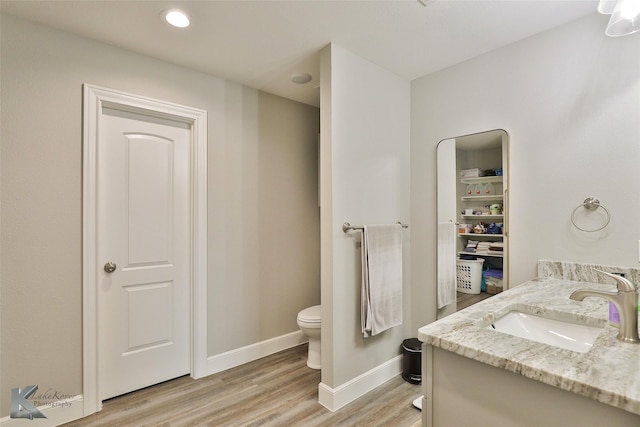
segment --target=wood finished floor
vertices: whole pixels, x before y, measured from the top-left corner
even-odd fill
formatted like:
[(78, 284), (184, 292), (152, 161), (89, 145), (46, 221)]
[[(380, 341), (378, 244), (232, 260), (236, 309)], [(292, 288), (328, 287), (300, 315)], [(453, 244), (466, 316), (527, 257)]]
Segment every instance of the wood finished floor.
[(306, 367), (307, 345), (302, 345), (220, 373), (196, 380), (186, 376), (105, 401), (101, 412), (64, 425), (68, 427), (117, 426), (275, 426), (379, 426), (410, 427), (421, 420), (421, 412), (412, 406), (413, 400), (422, 394), (420, 386), (408, 383), (399, 376), (391, 380), (336, 412), (331, 412), (318, 403), (318, 385), (320, 381), (320, 372)]
[(476, 303), (492, 296), (494, 295), (484, 292), (479, 293), (481, 294), (470, 294), (459, 292), (457, 292), (457, 312)]

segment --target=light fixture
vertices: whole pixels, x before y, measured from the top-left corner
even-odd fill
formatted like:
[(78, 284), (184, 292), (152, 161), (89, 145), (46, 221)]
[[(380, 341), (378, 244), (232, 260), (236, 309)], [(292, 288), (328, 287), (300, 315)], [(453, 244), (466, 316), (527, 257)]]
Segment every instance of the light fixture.
[(617, 0), (600, 0), (598, 6), (598, 12), (602, 14), (611, 14), (615, 8), (615, 7)]
[(174, 9), (168, 10), (163, 12), (163, 16), (165, 21), (171, 25), (180, 28), (184, 28), (190, 26), (190, 21), (188, 16), (183, 12), (179, 10)]
[(612, 15), (607, 26), (605, 33), (609, 36), (614, 37), (628, 35), (640, 31), (640, 0), (600, 0), (598, 7), (600, 13)]
[(308, 74), (304, 73), (298, 73), (291, 75), (290, 78), (293, 83), (300, 84), (305, 84), (312, 80), (312, 76)]

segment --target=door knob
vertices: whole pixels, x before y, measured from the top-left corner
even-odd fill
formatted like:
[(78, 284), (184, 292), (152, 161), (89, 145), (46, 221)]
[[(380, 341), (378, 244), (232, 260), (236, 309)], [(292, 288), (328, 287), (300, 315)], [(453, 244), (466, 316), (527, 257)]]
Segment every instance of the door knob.
[(111, 273), (115, 271), (117, 266), (116, 265), (116, 264), (112, 262), (108, 262), (104, 265), (104, 269), (107, 273)]

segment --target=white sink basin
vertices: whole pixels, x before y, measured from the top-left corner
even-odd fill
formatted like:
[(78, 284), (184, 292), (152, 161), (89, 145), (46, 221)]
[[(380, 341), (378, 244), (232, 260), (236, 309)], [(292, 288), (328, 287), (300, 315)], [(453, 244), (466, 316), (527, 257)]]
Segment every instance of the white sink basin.
[(578, 352), (585, 353), (589, 351), (598, 336), (603, 329), (602, 327), (588, 326), (556, 320), (515, 311), (511, 311), (488, 326), (487, 329), (494, 330), (503, 333), (562, 348)]

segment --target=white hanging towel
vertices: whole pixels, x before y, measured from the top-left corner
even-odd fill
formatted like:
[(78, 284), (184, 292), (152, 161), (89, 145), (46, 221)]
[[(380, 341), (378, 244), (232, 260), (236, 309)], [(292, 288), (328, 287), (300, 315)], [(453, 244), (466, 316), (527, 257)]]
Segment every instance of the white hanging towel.
[(455, 246), (456, 232), (456, 225), (452, 222), (438, 223), (438, 241), (437, 250), (438, 254), (437, 271), (437, 308), (439, 309), (454, 302), (456, 298), (456, 250)]
[(362, 332), (364, 337), (372, 336), (392, 327), (402, 325), (402, 225), (374, 225), (364, 226), (362, 242), (362, 275), (361, 314)]

